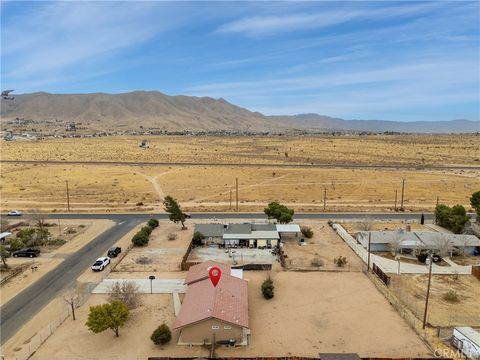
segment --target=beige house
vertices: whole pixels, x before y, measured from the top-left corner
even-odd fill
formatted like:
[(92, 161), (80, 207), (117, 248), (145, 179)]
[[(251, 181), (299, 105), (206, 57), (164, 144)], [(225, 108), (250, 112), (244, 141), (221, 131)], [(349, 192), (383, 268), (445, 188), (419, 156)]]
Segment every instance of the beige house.
[[(236, 345), (247, 345), (250, 332), (249, 327), (248, 304), (248, 290), (246, 281), (230, 275), (230, 268), (223, 264), (211, 261), (190, 267), (189, 271), (185, 282), (188, 286), (180, 311), (173, 328), (179, 332), (178, 339), (178, 345), (201, 345), (214, 343)], [(217, 266), (223, 271), (219, 282), (215, 288), (208, 277), (208, 271), (213, 266)]]

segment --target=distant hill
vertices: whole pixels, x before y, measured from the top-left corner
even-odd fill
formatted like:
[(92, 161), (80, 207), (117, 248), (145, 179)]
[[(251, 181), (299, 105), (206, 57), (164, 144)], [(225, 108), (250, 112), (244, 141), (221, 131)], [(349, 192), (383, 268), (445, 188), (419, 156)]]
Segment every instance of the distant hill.
[[(289, 129), (325, 131), (345, 130), (349, 131), (434, 132), (480, 132), (480, 123), (466, 120), (423, 122), (400, 122), (376, 120), (347, 120), (314, 114), (305, 114), (290, 116), (268, 116), (239, 107), (224, 100), (207, 97), (177, 96), (169, 96), (157, 91), (136, 91), (131, 93), (113, 94), (100, 93), (82, 94), (53, 94), (41, 92), (29, 94), (17, 95), (13, 101), (2, 100), (1, 112), (2, 130), (13, 128), (49, 130), (56, 131), (64, 130), (68, 123), (75, 123), (81, 132), (104, 131), (131, 131), (158, 130), (177, 131), (181, 130), (200, 131), (241, 131), (260, 132), (264, 131), (283, 132)], [(11, 121), (17, 118), (22, 121)]]
[(425, 121), (405, 122), (377, 120), (347, 120), (314, 114), (302, 114), (291, 116), (274, 116), (268, 117), (277, 123), (287, 127), (296, 127), (304, 129), (333, 131), (334, 130), (373, 131), (383, 132), (387, 131), (398, 132), (427, 133), (445, 133), (480, 132), (480, 122), (460, 119), (448, 121)]

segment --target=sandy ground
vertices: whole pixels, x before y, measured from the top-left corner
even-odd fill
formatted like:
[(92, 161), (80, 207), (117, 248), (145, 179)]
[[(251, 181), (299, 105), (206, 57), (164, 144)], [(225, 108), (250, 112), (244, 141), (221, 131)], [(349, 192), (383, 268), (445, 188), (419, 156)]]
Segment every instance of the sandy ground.
[(341, 224), (349, 233), (353, 235), (360, 231), (365, 231), (365, 227), (369, 226), (371, 231), (396, 230), (401, 229), (406, 230), (407, 226), (410, 226), (411, 231), (426, 231), (430, 232), (434, 231), (429, 227), (419, 223), (420, 219), (419, 218), (418, 222), (412, 221), (372, 221), (369, 217), (365, 217), (363, 220), (355, 222), (342, 222)]
[[(186, 222), (187, 230), (181, 230), (181, 225), (173, 223), (169, 221), (160, 221), (159, 226), (151, 233), (149, 244), (144, 247), (133, 247), (116, 268), (116, 271), (125, 272), (131, 271), (136, 272), (143, 272), (147, 271), (154, 272), (180, 271), (180, 267), (181, 261), (190, 243), (192, 236), (194, 227), (193, 223)], [(168, 240), (168, 235), (171, 233), (177, 236), (175, 240)], [(145, 259), (144, 264), (138, 259)]]
[[(450, 327), (457, 326), (467, 326), (480, 327), (480, 282), (472, 275), (435, 275), (432, 276), (428, 322), (434, 326)], [(423, 316), (428, 277), (427, 275), (393, 275), (391, 289), (402, 302), (421, 320)], [(459, 303), (453, 303), (446, 301), (443, 297), (447, 292), (452, 290), (456, 292), (459, 299)]]
[[(351, 249), (325, 221), (300, 221), (298, 224), (311, 227), (314, 232), (314, 236), (310, 239), (304, 237), (300, 234), (296, 237), (292, 235), (284, 238), (284, 251), (287, 256), (286, 263), (288, 270), (311, 270), (346, 271), (362, 271), (362, 262), (358, 257)], [(332, 261), (340, 256), (347, 258), (347, 266), (340, 268)], [(323, 262), (323, 266), (316, 267), (311, 264), (313, 259), (319, 259)], [(303, 237), (307, 245), (302, 246), (298, 245), (298, 240)]]
[[(323, 211), (324, 190), (327, 189), (327, 211), (343, 211), (366, 210), (389, 211), (393, 209), (396, 189), (400, 200), (401, 179), (406, 178), (405, 204), (406, 210), (433, 210), (438, 195), (441, 202), (449, 204), (462, 204), (469, 207), (469, 197), (480, 185), (478, 171), (468, 170), (418, 171), (373, 169), (311, 168), (307, 167), (301, 168), (255, 167), (176, 166), (92, 165), (62, 165), (2, 164), (2, 196), (0, 204), (3, 209), (26, 209), (34, 207), (65, 212), (66, 206), (64, 192), (51, 189), (65, 189), (65, 179), (69, 181), (72, 211), (142, 211), (146, 212), (163, 210), (162, 199), (167, 194), (176, 197), (186, 210), (207, 211), (232, 211), (235, 206), (235, 178), (239, 179), (239, 210), (244, 211), (261, 211), (268, 202), (278, 200), (292, 207), (297, 211)], [(233, 201), (230, 207), (230, 191)]]
[[(268, 274), (264, 272), (245, 272), (245, 278), (249, 280), (249, 299), (251, 330), (251, 346), (233, 349), (217, 348), (217, 356), (279, 356), (292, 355), (317, 356), (319, 352), (357, 352), (362, 356), (416, 356), (429, 355), (429, 351), (362, 273), (296, 273), (280, 272), (272, 274), (275, 284), (275, 298), (267, 302), (261, 295), (260, 284)], [(59, 329), (36, 353), (34, 359), (63, 359), (71, 357), (87, 357), (124, 359), (151, 356), (208, 356), (208, 351), (200, 347), (189, 348), (175, 345), (174, 341), (162, 348), (154, 345), (149, 338), (154, 328), (163, 322), (170, 326), (174, 323), (173, 303), (171, 295), (142, 295), (142, 306), (132, 312), (131, 318), (120, 332), (120, 338), (116, 338), (111, 331), (93, 335), (84, 325), (88, 314), (88, 305), (103, 303), (107, 297), (103, 295), (93, 295), (88, 302), (77, 311), (78, 321), (68, 319)]]

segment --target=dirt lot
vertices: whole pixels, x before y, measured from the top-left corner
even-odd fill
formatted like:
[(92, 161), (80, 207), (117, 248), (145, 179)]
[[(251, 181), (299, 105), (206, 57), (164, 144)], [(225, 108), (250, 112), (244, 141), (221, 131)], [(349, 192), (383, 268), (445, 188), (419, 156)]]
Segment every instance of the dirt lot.
[[(362, 356), (429, 356), (429, 351), (362, 273), (296, 273), (280, 272), (272, 274), (275, 284), (275, 298), (270, 301), (264, 300), (258, 288), (268, 274), (261, 272), (245, 272), (245, 278), (249, 279), (249, 302), (252, 337), (250, 345), (244, 348), (228, 349), (218, 349), (217, 356), (277, 356), (294, 355), (317, 356), (319, 352), (357, 352)], [(88, 306), (105, 302), (105, 295), (93, 295), (87, 304), (79, 309), (77, 321), (67, 320), (39, 350), (33, 359), (60, 359), (78, 356), (113, 359), (122, 359), (151, 356), (208, 356), (208, 350), (196, 347), (191, 348), (177, 346), (174, 341), (162, 348), (153, 345), (149, 338), (154, 328), (163, 322), (171, 326), (174, 320), (172, 297), (168, 295), (143, 295), (143, 306), (133, 312), (131, 318), (120, 332), (120, 338), (115, 338), (112, 332), (93, 334), (84, 326), (88, 311)], [(354, 296), (361, 292), (362, 296)]]
[[(169, 221), (160, 221), (160, 225), (151, 233), (149, 244), (145, 247), (136, 247), (130, 250), (120, 263), (115, 270), (121, 272), (142, 272), (151, 271), (156, 272), (181, 271), (180, 265), (183, 257), (186, 252), (192, 238), (194, 225), (187, 222), (188, 230), (181, 230), (181, 225), (173, 223)], [(176, 240), (168, 240), (169, 233), (176, 234)]]
[(362, 220), (357, 222), (342, 222), (341, 224), (349, 233), (353, 235), (360, 231), (364, 231), (366, 226), (370, 226), (370, 230), (373, 231), (396, 230), (401, 229), (405, 230), (407, 226), (410, 226), (411, 231), (432, 231), (432, 229), (426, 226), (413, 221), (397, 221), (399, 220), (391, 221), (373, 221), (368, 217)]
[[(479, 310), (480, 288), (480, 282), (473, 275), (461, 275), (457, 277), (454, 275), (432, 275), (431, 290), (429, 304), (429, 313), (428, 322), (434, 326), (450, 327), (455, 326), (467, 326), (480, 327), (480, 314)], [(400, 300), (420, 319), (423, 317), (428, 275), (392, 275), (392, 284), (391, 289)], [(455, 291), (458, 297), (459, 302), (452, 302), (446, 301), (443, 297), (450, 290)]]
[[(287, 270), (297, 270), (360, 271), (362, 270), (362, 262), (358, 257), (351, 249), (325, 221), (300, 221), (299, 224), (303, 226), (308, 226), (312, 228), (314, 235), (311, 239), (305, 238), (306, 245), (302, 246), (298, 245), (298, 240), (304, 236), (300, 233), (297, 238), (293, 235), (284, 237), (284, 251), (287, 256), (286, 261)], [(346, 266), (340, 268), (332, 261), (340, 256), (347, 257), (347, 262)], [(320, 260), (323, 265), (318, 267), (311, 264), (314, 259)]]
[[(76, 211), (150, 211), (162, 209), (161, 201), (167, 193), (180, 200), (186, 210), (230, 211), (230, 191), (234, 190), (235, 178), (239, 179), (240, 211), (261, 210), (268, 201), (279, 200), (293, 207), (298, 211), (323, 211), (323, 189), (327, 189), (327, 211), (346, 211), (362, 209), (389, 210), (394, 207), (394, 191), (400, 193), (402, 177), (406, 179), (405, 206), (408, 210), (432, 210), (439, 195), (442, 203), (470, 205), (468, 198), (480, 185), (478, 170), (410, 170), (363, 168), (353, 169), (343, 168), (351, 164), (361, 165), (406, 164), (418, 166), (425, 164), (440, 165), (457, 164), (478, 165), (478, 139), (474, 136), (423, 136), (316, 137), (312, 138), (277, 138), (151, 137), (149, 149), (143, 150), (137, 147), (139, 138), (64, 139), (29, 142), (2, 142), (2, 159), (18, 160), (118, 161), (118, 164), (2, 164), (2, 209), (40, 207), (50, 210), (65, 211), (65, 180), (69, 181), (72, 208)], [(121, 162), (171, 162), (170, 166), (137, 166)], [(201, 163), (221, 163), (227, 166), (192, 166), (175, 164), (176, 162)], [(337, 164), (338, 168), (311, 167), (311, 162)], [(272, 164), (271, 168), (254, 166), (231, 167), (227, 164)], [(294, 168), (278, 167), (283, 164), (303, 164), (304, 167)]]

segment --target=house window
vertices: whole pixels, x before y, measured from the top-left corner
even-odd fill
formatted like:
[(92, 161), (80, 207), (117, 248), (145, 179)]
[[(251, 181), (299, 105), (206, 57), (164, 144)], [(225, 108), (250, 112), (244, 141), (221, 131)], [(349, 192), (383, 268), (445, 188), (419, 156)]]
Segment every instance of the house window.
[(226, 330), (230, 330), (231, 328), (231, 326), (224, 326), (225, 331)]
[(212, 326), (212, 330), (218, 330), (221, 328), (218, 326)]

